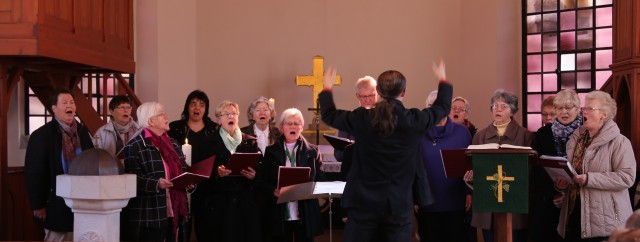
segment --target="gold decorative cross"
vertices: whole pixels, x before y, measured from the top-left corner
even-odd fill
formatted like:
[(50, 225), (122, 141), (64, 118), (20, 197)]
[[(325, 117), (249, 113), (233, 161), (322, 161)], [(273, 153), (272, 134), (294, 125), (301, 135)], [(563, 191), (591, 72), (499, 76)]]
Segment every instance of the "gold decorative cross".
[[(316, 100), (319, 94), (322, 90), (324, 86), (323, 82), (324, 74), (324, 58), (321, 56), (313, 56), (313, 75), (300, 75), (296, 76), (296, 86), (313, 86), (313, 98), (312, 102), (314, 106), (314, 108), (318, 108)], [(341, 85), (341, 75), (336, 75), (335, 85)]]
[[(503, 172), (502, 165), (498, 165), (497, 172), (498, 173), (491, 176), (487, 176), (486, 179), (489, 181), (497, 181), (497, 194), (498, 202), (501, 203), (503, 202), (503, 193), (502, 195), (503, 185), (503, 181), (514, 181), (516, 177), (507, 177), (505, 172), (504, 174)], [(504, 184), (506, 187), (504, 188), (508, 191), (508, 184)]]

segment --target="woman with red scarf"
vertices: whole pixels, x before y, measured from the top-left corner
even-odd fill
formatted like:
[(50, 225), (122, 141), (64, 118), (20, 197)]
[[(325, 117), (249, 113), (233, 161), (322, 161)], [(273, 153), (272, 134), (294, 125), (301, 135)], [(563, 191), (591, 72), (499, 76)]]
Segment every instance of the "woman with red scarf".
[(168, 119), (163, 106), (156, 102), (147, 102), (139, 106), (137, 110), (138, 121), (141, 129), (135, 137), (128, 142), (124, 149), (125, 161), (125, 172), (137, 175), (137, 196), (131, 200), (126, 208), (129, 215), (128, 226), (132, 227), (132, 238), (125, 238), (126, 240), (139, 241), (177, 241), (179, 224), (186, 220), (187, 212), (186, 192), (184, 188), (174, 187), (170, 180), (181, 174), (186, 167), (184, 156), (177, 142), (165, 133), (169, 130)]

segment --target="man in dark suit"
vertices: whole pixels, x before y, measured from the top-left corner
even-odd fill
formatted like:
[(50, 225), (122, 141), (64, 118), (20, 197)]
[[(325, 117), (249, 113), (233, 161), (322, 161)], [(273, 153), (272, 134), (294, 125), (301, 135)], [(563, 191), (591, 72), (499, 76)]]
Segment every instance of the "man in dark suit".
[[(439, 93), (433, 107), (422, 110), (405, 108), (401, 102), (406, 89), (406, 80), (400, 72), (394, 71), (383, 72), (378, 79), (377, 91), (381, 99), (374, 109), (359, 108), (352, 111), (337, 110), (333, 98), (331, 90), (336, 71), (330, 68), (325, 76), (325, 89), (321, 92), (319, 97), (322, 117), (324, 122), (337, 129), (346, 131), (355, 136), (357, 145), (354, 150), (352, 165), (342, 199), (342, 206), (348, 209), (348, 219), (345, 231), (344, 241), (370, 241), (374, 240), (395, 241), (410, 241), (412, 228), (412, 209), (415, 201), (421, 205), (428, 205), (433, 200), (429, 195), (428, 188), (420, 154), (420, 138), (426, 131), (449, 113), (451, 106), (452, 86), (446, 82), (443, 63), (434, 69), (439, 80)], [(421, 191), (413, 194), (418, 187)], [(374, 238), (381, 232), (381, 237)]]
[(56, 176), (67, 173), (70, 162), (84, 150), (94, 147), (88, 131), (84, 126), (75, 120), (76, 107), (72, 96), (69, 90), (61, 88), (55, 90), (51, 98), (51, 102), (54, 119), (33, 132), (30, 136), (26, 152), (25, 165), (25, 172), (28, 196), (30, 205), (33, 210), (34, 221), (45, 228), (45, 241), (64, 241), (73, 240), (73, 214), (62, 198), (56, 195)]

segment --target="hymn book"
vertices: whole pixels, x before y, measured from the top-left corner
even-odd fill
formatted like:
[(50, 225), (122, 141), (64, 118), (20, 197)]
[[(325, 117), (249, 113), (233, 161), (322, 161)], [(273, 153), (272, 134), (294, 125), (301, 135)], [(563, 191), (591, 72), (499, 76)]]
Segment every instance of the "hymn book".
[(229, 160), (225, 166), (225, 168), (232, 171), (228, 176), (241, 176), (241, 170), (248, 170), (249, 167), (254, 168), (262, 157), (262, 153), (233, 153), (229, 159)]
[(208, 158), (199, 162), (195, 163), (187, 169), (187, 171), (178, 176), (177, 176), (170, 180), (175, 188), (178, 188), (182, 189), (189, 185), (194, 185), (202, 182), (209, 178), (213, 169), (215, 159), (215, 155)]
[(472, 149), (476, 150), (481, 149), (529, 149), (529, 150), (533, 148), (525, 146), (521, 146), (506, 144), (488, 143), (486, 144), (474, 145), (470, 145), (466, 148), (468, 149)]
[(448, 178), (460, 178), (464, 177), (464, 175), (468, 170), (472, 170), (472, 165), (469, 157), (466, 153), (466, 149), (458, 149), (444, 150), (440, 150), (445, 176)]
[(563, 178), (572, 184), (573, 184), (572, 178), (577, 175), (577, 173), (574, 168), (572, 164), (564, 157), (550, 156), (543, 155), (538, 158), (539, 164), (543, 167), (553, 181), (554, 181), (558, 178)]
[(277, 186), (279, 188), (308, 182), (309, 180), (311, 168), (309, 167), (290, 167), (280, 166), (278, 171), (278, 175)]

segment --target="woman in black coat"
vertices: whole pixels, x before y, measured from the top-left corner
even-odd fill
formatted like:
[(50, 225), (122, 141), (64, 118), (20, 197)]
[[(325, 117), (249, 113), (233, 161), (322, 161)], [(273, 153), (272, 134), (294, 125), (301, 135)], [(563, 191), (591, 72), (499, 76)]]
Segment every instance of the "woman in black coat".
[(265, 180), (266, 189), (273, 194), (269, 200), (272, 209), (266, 210), (270, 213), (263, 215), (270, 217), (272, 222), (270, 228), (264, 228), (266, 233), (270, 231), (273, 241), (294, 241), (298, 242), (313, 241), (314, 237), (323, 233), (323, 229), (318, 199), (300, 200), (276, 205), (280, 190), (277, 186), (279, 166), (296, 167), (311, 167), (309, 181), (322, 181), (325, 174), (320, 170), (321, 162), (320, 155), (316, 146), (308, 143), (301, 135), (304, 125), (304, 118), (298, 109), (292, 108), (284, 111), (280, 119), (280, 129), (282, 134), (273, 145), (267, 146), (260, 176)]
[[(559, 92), (554, 99), (553, 104), (557, 115), (553, 122), (542, 127), (535, 133), (535, 142), (533, 148), (541, 155), (556, 156), (567, 157), (566, 146), (570, 136), (582, 125), (582, 117), (580, 114), (581, 103), (578, 95), (573, 89), (566, 89)], [(557, 232), (557, 228), (560, 214), (560, 209), (553, 203), (562, 201), (560, 197), (562, 194), (555, 190), (554, 183), (546, 172), (543, 167), (536, 165), (533, 170), (533, 177), (534, 181), (533, 188), (533, 200), (531, 216), (532, 224), (532, 237), (533, 241), (563, 241)]]
[(223, 101), (217, 106), (215, 114), (219, 127), (211, 138), (206, 140), (204, 144), (215, 158), (215, 164), (210, 178), (199, 184), (192, 196), (193, 211), (196, 237), (198, 241), (247, 242), (261, 241), (261, 233), (259, 221), (260, 217), (253, 192), (254, 180), (256, 173), (254, 169), (245, 170), (241, 171), (242, 176), (227, 176), (232, 172), (224, 167), (233, 153), (257, 153), (258, 149), (255, 137), (241, 133), (238, 124), (239, 107), (235, 102)]

